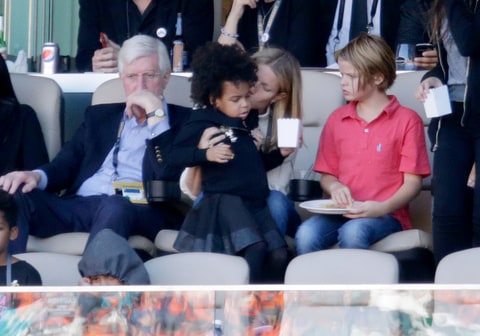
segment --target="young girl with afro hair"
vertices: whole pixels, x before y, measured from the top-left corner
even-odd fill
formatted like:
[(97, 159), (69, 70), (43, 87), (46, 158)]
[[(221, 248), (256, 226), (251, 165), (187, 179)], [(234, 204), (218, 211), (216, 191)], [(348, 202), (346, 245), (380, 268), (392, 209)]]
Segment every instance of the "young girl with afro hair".
[[(198, 204), (187, 215), (174, 246), (178, 251), (207, 251), (241, 256), (245, 258), (250, 268), (250, 279), (251, 283), (274, 282), (282, 282), (285, 269), (288, 261), (285, 241), (275, 225), (267, 206), (266, 200), (269, 194), (266, 171), (282, 163), (283, 157), (264, 155), (258, 149), (250, 132), (258, 124), (257, 115), (249, 115), (251, 106), (250, 99), (251, 90), (257, 79), (257, 66), (247, 53), (235, 45), (227, 46), (212, 42), (198, 49), (193, 58), (191, 66), (193, 71), (191, 90), (192, 99), (199, 109), (195, 110), (176, 138), (173, 150), (169, 157), (173, 164), (188, 167), (197, 166), (201, 167), (203, 196)], [(215, 134), (207, 139), (203, 135), (206, 129), (216, 129)]]

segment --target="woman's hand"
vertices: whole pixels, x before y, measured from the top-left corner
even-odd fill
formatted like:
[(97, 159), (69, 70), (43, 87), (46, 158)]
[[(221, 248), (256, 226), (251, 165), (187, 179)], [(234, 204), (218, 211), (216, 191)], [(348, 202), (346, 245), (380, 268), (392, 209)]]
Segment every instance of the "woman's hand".
[(438, 61), (438, 54), (436, 49), (431, 49), (433, 50), (427, 50), (423, 52), (421, 57), (415, 57), (414, 60), (414, 64), (418, 67), (420, 67), (426, 69), (431, 69), (437, 65)]
[(220, 129), (216, 127), (209, 127), (203, 132), (197, 147), (200, 149), (207, 149), (206, 154), (207, 161), (221, 163), (226, 163), (234, 159), (234, 153), (230, 150), (230, 145), (224, 144), (222, 141), (227, 137), (224, 133), (220, 131)]
[(225, 138), (225, 134), (221, 132), (219, 128), (215, 127), (210, 127), (206, 129), (205, 129), (202, 135), (197, 147), (200, 149), (206, 149), (217, 145), (222, 142)]
[(260, 150), (265, 138), (264, 134), (262, 133), (259, 127), (257, 127), (251, 131), (251, 136), (252, 136), (257, 149), (258, 150)]
[(206, 154), (207, 160), (211, 162), (224, 163), (226, 163), (234, 159), (234, 154), (231, 150), (229, 145), (221, 143), (207, 149)]
[(295, 148), (282, 148), (281, 147), (280, 152), (283, 157), (287, 157), (288, 156), (295, 151)]
[(238, 24), (240, 20), (244, 13), (245, 6), (249, 6), (251, 8), (256, 8), (258, 0), (234, 0), (221, 34), (219, 35), (218, 42), (221, 44), (226, 45), (237, 44), (243, 48), (240, 42), (237, 40)]
[(257, 7), (257, 4), (258, 0), (234, 0), (228, 17), (232, 16), (238, 19), (239, 20), (242, 16), (243, 15), (245, 6), (248, 6), (253, 9)]
[(429, 92), (430, 88), (436, 88), (442, 86), (443, 84), (439, 78), (435, 77), (428, 77), (420, 83), (420, 84), (416, 91), (415, 95), (418, 100), (422, 102), (424, 102), (426, 99)]

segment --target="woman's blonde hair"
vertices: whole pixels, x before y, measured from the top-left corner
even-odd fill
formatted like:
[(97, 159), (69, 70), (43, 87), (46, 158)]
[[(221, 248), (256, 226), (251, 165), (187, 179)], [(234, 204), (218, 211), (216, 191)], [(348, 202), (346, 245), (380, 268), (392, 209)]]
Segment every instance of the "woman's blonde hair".
[(269, 67), (278, 79), (279, 87), (279, 93), (284, 93), (286, 98), (275, 101), (271, 104), (272, 112), (272, 131), (270, 143), (267, 146), (269, 151), (276, 148), (277, 138), (277, 129), (276, 120), (279, 118), (297, 118), (301, 119), (303, 115), (302, 98), (302, 82), (300, 65), (298, 61), (292, 54), (285, 50), (278, 48), (265, 48), (251, 56), (258, 65), (263, 64)]
[(395, 56), (393, 52), (386, 42), (380, 37), (364, 33), (351, 40), (346, 46), (335, 53), (336, 61), (340, 58), (350, 63), (358, 71), (360, 88), (363, 88), (366, 84), (374, 82), (376, 76), (380, 74), (384, 76), (384, 81), (377, 87), (385, 92), (394, 83), (396, 76), (396, 65)]

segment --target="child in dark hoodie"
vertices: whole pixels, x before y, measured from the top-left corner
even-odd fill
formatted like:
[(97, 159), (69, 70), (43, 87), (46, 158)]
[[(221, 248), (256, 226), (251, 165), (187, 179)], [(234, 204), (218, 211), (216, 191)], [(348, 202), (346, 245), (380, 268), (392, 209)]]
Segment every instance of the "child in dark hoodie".
[[(126, 240), (109, 229), (104, 229), (97, 234), (87, 246), (79, 263), (78, 268), (82, 278), (80, 285), (100, 286), (105, 285), (150, 285), (150, 279), (142, 261)], [(77, 318), (77, 327), (81, 328), (87, 334), (117, 333), (122, 334), (128, 330), (127, 318), (131, 315), (131, 311), (134, 304), (138, 299), (138, 293), (130, 292), (123, 292), (99, 293), (93, 292), (79, 295), (79, 310)]]
[(88, 245), (78, 265), (79, 272), (83, 276), (81, 285), (143, 285), (150, 284), (150, 279), (142, 261), (126, 240), (109, 229), (104, 229), (98, 233)]

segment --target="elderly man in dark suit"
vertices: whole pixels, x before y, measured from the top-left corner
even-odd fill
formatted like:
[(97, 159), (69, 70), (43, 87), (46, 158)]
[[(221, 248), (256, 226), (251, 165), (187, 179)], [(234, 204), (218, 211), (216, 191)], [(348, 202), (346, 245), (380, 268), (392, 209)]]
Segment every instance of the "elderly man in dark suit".
[(174, 136), (180, 126), (188, 117), (190, 109), (166, 104), (163, 93), (170, 76), (170, 62), (166, 48), (158, 39), (144, 35), (137, 35), (124, 42), (119, 54), (119, 65), (120, 77), (126, 93), (126, 103), (89, 106), (85, 112), (84, 121), (73, 137), (51, 162), (34, 171), (15, 171), (0, 177), (0, 187), (16, 196), (19, 206), (19, 237), (13, 244), (12, 252), (24, 252), (29, 233), (42, 238), (65, 232), (90, 232), (89, 242), (100, 229), (109, 228), (124, 237), (134, 234), (140, 234), (152, 239), (162, 227), (179, 225), (182, 219), (167, 202), (156, 204), (134, 204), (121, 195), (114, 194), (113, 182), (146, 182), (154, 180), (177, 182), (181, 171), (165, 164), (163, 158), (167, 155)]

